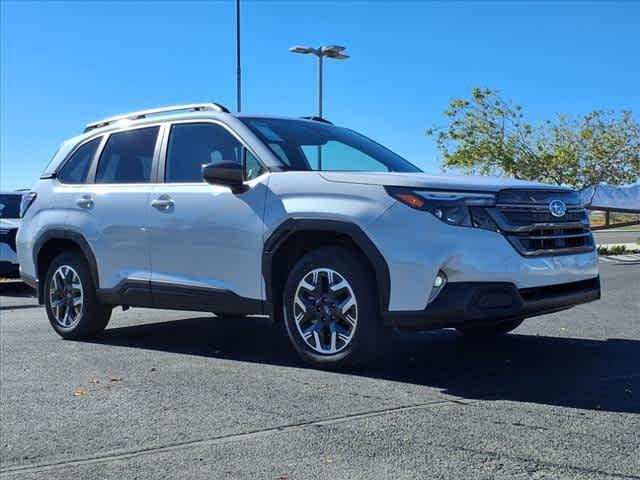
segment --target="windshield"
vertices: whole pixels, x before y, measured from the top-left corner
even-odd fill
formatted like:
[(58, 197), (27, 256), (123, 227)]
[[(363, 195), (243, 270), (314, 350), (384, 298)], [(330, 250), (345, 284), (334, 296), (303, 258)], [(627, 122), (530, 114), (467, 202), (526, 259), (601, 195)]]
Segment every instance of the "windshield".
[(421, 172), (418, 168), (390, 150), (360, 134), (348, 129), (314, 121), (284, 119), (239, 117), (241, 121), (281, 160), (287, 170), (291, 170), (387, 172)]

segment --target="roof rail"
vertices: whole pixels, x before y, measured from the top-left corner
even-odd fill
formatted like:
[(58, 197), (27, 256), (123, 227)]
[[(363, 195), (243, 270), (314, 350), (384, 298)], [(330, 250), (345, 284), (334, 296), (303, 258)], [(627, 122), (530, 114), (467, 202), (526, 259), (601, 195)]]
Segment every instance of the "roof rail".
[(317, 116), (302, 116), (304, 117), (300, 117), (303, 119), (320, 122), (332, 125), (334, 124), (330, 121), (324, 118)]
[(138, 111), (119, 115), (111, 117), (87, 124), (84, 130), (84, 132), (99, 128), (124, 120), (136, 120), (146, 118), (151, 115), (154, 115), (178, 111), (214, 111), (218, 112), (229, 113), (229, 110), (225, 107), (216, 103), (201, 103), (197, 104), (187, 104), (170, 106)]

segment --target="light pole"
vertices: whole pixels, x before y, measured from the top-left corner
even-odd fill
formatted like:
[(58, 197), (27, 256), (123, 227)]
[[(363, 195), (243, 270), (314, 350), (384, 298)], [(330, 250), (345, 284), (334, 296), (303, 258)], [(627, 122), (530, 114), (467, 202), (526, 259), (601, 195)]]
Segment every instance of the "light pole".
[(294, 46), (289, 49), (292, 53), (305, 54), (311, 54), (318, 57), (318, 116), (322, 119), (323, 81), (323, 57), (332, 58), (338, 60), (343, 60), (349, 58), (349, 56), (343, 53), (345, 47), (333, 45), (315, 48), (300, 46)]
[(237, 111), (240, 112), (241, 110), (241, 75), (240, 52), (240, 0), (236, 0), (236, 71), (237, 105)]

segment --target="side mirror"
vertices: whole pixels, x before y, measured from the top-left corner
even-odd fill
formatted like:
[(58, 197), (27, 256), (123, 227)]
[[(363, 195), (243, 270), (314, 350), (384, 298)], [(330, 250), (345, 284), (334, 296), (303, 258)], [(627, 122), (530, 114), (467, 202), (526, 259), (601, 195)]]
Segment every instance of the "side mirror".
[(230, 187), (234, 193), (239, 193), (245, 191), (247, 187), (243, 184), (244, 178), (244, 170), (241, 164), (233, 161), (223, 161), (216, 163), (210, 163), (202, 165), (202, 177), (205, 182), (214, 185), (220, 185)]

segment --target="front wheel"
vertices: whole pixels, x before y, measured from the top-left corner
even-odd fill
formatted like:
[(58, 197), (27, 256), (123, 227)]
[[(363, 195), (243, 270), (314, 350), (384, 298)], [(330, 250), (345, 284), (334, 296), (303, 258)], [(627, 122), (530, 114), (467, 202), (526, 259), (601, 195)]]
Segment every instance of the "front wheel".
[(299, 260), (290, 272), (284, 289), (283, 302), (285, 323), (288, 335), (295, 349), (305, 361), (317, 367), (338, 369), (362, 364), (374, 358), (380, 351), (386, 332), (381, 325), (375, 283), (363, 257), (357, 252), (337, 247), (327, 247), (310, 252)]
[(506, 334), (512, 331), (521, 325), (525, 319), (522, 318), (515, 319), (504, 321), (496, 324), (484, 325), (463, 326), (455, 328), (465, 335), (465, 337), (478, 338), (482, 339), (485, 338), (498, 337)]
[(102, 331), (108, 323), (111, 313), (111, 307), (103, 305), (98, 302), (94, 283), (86, 260), (79, 252), (73, 251), (60, 253), (52, 262), (46, 274), (44, 286), (44, 297), (46, 310), (50, 323), (59, 335), (66, 339), (82, 339), (89, 338)]

